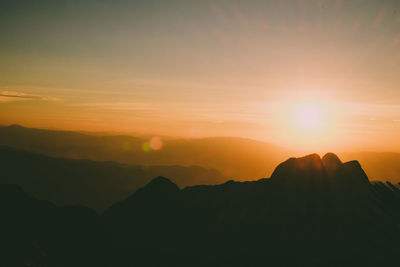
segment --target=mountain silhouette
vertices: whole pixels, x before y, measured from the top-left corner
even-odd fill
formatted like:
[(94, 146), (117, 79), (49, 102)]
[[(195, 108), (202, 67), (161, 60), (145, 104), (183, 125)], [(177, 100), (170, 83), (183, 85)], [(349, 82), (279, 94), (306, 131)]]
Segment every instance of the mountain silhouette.
[(322, 158), (322, 163), (326, 170), (330, 172), (335, 171), (342, 165), (342, 161), (340, 160), (338, 156), (333, 153), (326, 153)]
[(82, 207), (63, 207), (28, 196), (16, 185), (0, 185), (0, 213), (4, 219), (0, 224), (7, 237), (1, 240), (1, 249), (7, 253), (6, 266), (22, 266), (26, 264), (33, 266), (396, 266), (399, 262), (400, 243), (400, 186), (387, 182), (370, 182), (358, 161), (342, 162), (335, 154), (329, 153), (322, 158), (316, 154), (298, 158), (291, 158), (278, 165), (270, 178), (244, 182), (228, 181), (222, 184), (189, 186), (181, 189), (169, 179), (159, 176), (124, 199), (114, 204), (99, 216), (92, 210)]
[[(124, 236), (124, 240), (135, 240), (130, 243), (132, 249), (141, 251), (139, 255), (123, 254), (116, 257), (124, 261), (136, 261), (139, 265), (149, 263), (148, 252), (157, 251), (161, 257), (151, 258), (151, 264), (162, 265), (167, 254), (170, 261), (184, 265), (194, 259), (201, 266), (234, 266), (298, 265), (303, 266), (340, 265), (375, 265), (398, 261), (397, 254), (400, 248), (398, 241), (399, 236), (399, 189), (392, 184), (370, 183), (359, 163), (355, 161), (342, 163), (336, 155), (329, 153), (321, 159), (319, 155), (315, 154), (300, 158), (291, 158), (278, 166), (270, 178), (251, 182), (238, 182), (230, 181), (222, 185), (188, 187), (182, 190), (168, 190), (174, 187), (163, 179), (153, 181), (164, 185), (155, 187), (150, 184), (137, 192), (126, 200), (110, 208), (104, 215), (107, 219), (107, 223), (115, 236)], [(126, 242), (117, 243), (118, 251), (126, 251)], [(156, 212), (147, 217), (143, 210), (143, 206)], [(120, 225), (120, 217), (128, 221), (126, 229)]]
[(35, 153), (0, 146), (0, 156), (1, 168), (0, 183), (18, 184), (27, 192), (38, 198), (49, 200), (60, 205), (81, 205), (90, 207), (99, 211), (103, 211), (116, 202), (129, 196), (132, 192), (145, 185), (153, 178), (159, 175), (173, 177), (173, 181), (181, 187), (199, 184), (216, 184), (228, 180), (222, 174), (215, 170), (203, 168), (198, 166), (136, 166), (111, 162), (99, 162), (87, 160), (77, 160), (51, 157)]

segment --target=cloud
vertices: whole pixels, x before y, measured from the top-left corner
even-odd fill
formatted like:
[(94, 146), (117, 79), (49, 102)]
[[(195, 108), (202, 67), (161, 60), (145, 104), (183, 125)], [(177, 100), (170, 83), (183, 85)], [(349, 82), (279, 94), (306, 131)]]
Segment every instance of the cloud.
[(0, 102), (4, 102), (23, 101), (37, 100), (42, 101), (59, 101), (60, 99), (53, 97), (34, 94), (29, 94), (21, 92), (13, 91), (0, 91)]
[(157, 109), (156, 105), (148, 103), (132, 102), (96, 102), (94, 103), (87, 103), (71, 104), (70, 106), (82, 107), (87, 109), (94, 110), (102, 110), (123, 111), (153, 111), (157, 110)]

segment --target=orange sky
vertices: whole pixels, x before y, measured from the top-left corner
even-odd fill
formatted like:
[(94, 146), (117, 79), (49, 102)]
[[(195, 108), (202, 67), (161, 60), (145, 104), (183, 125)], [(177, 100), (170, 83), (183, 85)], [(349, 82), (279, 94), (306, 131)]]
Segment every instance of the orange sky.
[[(141, 133), (190, 137), (215, 136), (242, 136), (307, 150), (353, 150), (400, 151), (400, 2), (371, 0), (337, 1), (322, 0), (284, 1), (167, 1), (122, 1), (117, 4), (104, 0), (91, 3), (39, 3), (35, 1), (11, 1), (1, 10), (0, 63), (0, 123), (71, 130)], [(314, 119), (311, 123), (302, 114)]]

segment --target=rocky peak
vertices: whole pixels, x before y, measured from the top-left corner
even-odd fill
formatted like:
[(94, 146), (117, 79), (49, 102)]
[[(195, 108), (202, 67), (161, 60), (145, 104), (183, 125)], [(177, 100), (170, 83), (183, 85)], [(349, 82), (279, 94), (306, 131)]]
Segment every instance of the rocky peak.
[(322, 162), (324, 166), (327, 171), (335, 171), (339, 169), (342, 165), (343, 164), (342, 162), (336, 154), (332, 153), (328, 153), (324, 155), (322, 159)]
[(271, 181), (278, 180), (295, 180), (299, 181), (304, 180), (317, 179), (322, 177), (324, 172), (322, 160), (318, 154), (312, 154), (304, 157), (296, 158), (291, 158), (286, 161), (282, 163), (276, 168), (271, 177)]

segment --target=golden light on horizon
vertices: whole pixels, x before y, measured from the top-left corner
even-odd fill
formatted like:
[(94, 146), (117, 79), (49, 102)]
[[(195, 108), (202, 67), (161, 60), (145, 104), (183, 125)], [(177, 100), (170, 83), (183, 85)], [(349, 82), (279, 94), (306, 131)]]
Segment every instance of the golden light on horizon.
[[(160, 1), (160, 7), (152, 1), (124, 1), (107, 12), (107, 20), (104, 15), (107, 0), (100, 0), (95, 3), (82, 1), (77, 4), (61, 8), (52, 1), (35, 4), (36, 8), (25, 8), (23, 4), (6, 3), (2, 35), (0, 91), (0, 125), (20, 124), (27, 127), (135, 135), (198, 138), (218, 136), (234, 136), (259, 140), (287, 147), (294, 147), (312, 152), (317, 148), (323, 150), (332, 149), (390, 151), (400, 151), (400, 144), (397, 140), (400, 133), (400, 29), (400, 0), (380, 1), (376, 0), (356, 1), (245, 1), (199, 1)], [(145, 151), (162, 149), (162, 142), (155, 138), (142, 145)], [(57, 27), (44, 27), (50, 19)], [(130, 144), (124, 144), (123, 149), (130, 150)]]

